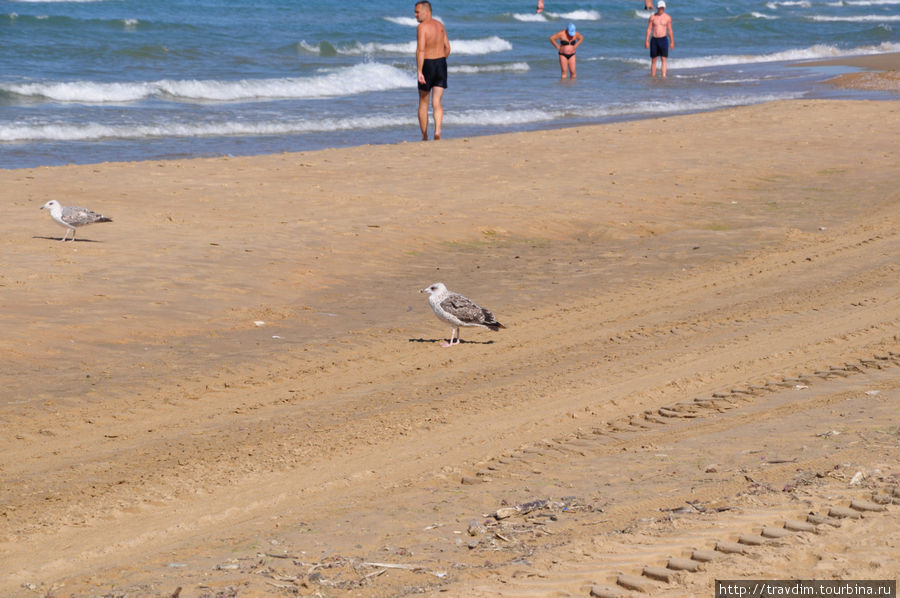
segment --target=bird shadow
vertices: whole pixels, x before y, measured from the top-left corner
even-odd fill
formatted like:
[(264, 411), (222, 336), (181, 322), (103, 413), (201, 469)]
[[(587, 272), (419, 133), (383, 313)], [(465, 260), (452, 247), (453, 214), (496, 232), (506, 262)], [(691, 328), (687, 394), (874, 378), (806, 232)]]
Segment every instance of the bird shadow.
[[(407, 342), (424, 343), (444, 343), (448, 342), (448, 339), (436, 339), (414, 338), (410, 338)], [(494, 344), (495, 341), (491, 340), (487, 341), (470, 341), (468, 340), (464, 341), (460, 339), (459, 344), (480, 344), (485, 345)]]
[[(90, 239), (77, 238), (73, 240), (68, 239), (64, 242), (95, 243), (103, 243), (103, 241), (94, 240)], [(41, 236), (35, 235), (31, 238), (36, 239), (40, 239), (61, 242), (61, 237)]]

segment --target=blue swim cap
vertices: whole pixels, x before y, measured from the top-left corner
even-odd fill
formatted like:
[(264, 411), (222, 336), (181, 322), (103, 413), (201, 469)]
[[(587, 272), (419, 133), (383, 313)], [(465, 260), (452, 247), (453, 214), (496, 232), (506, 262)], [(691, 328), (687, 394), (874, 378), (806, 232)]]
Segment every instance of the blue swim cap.
[(567, 26), (567, 31), (570, 36), (574, 36), (576, 32), (576, 27), (574, 23), (569, 23), (568, 28)]

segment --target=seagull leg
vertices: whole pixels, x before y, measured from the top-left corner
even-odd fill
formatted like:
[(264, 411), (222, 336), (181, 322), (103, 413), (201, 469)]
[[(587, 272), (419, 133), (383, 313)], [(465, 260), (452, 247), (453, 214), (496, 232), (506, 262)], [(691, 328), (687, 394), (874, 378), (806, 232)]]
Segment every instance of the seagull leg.
[(454, 342), (454, 338), (458, 333), (458, 329), (456, 328), (452, 328), (451, 333), (451, 337), (448, 343), (444, 343), (443, 342), (441, 346), (445, 348), (453, 346)]
[(68, 236), (69, 230), (73, 230), (68, 228), (66, 230), (63, 238), (61, 238), (61, 241), (64, 242)]

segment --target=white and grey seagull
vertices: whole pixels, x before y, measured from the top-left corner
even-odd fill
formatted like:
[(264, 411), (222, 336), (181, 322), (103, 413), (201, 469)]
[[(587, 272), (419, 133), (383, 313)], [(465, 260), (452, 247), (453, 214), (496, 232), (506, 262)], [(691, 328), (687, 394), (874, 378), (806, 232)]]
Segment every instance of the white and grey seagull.
[(479, 306), (463, 295), (449, 291), (443, 283), (438, 282), (420, 291), (429, 294), (428, 301), (438, 319), (452, 326), (450, 342), (441, 344), (444, 348), (460, 343), (459, 327), (481, 327), (496, 331), (505, 327), (497, 321), (493, 314), (488, 310)]
[(101, 215), (85, 208), (68, 206), (64, 208), (57, 200), (50, 200), (43, 205), (41, 209), (48, 209), (53, 220), (67, 229), (61, 241), (65, 241), (70, 231), (72, 232), (72, 240), (74, 243), (76, 228), (94, 223), (103, 222), (112, 222), (110, 218)]

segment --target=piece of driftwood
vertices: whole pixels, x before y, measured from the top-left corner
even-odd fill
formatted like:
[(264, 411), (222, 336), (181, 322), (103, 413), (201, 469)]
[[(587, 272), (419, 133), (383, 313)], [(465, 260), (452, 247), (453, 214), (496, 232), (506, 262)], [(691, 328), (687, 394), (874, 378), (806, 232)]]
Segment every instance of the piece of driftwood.
[(368, 562), (359, 563), (363, 566), (374, 567), (388, 569), (398, 569), (409, 570), (414, 571), (427, 569), (420, 565), (398, 564), (388, 563)]

